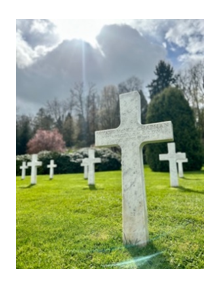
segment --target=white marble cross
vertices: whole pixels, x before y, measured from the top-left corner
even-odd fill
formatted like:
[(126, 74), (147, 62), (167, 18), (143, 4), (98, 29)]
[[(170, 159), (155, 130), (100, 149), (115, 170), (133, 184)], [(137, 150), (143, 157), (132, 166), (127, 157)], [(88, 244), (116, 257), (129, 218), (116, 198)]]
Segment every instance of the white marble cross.
[(173, 130), (171, 121), (143, 125), (141, 125), (141, 109), (140, 96), (138, 91), (131, 92), (119, 95), (120, 101), (120, 115), (121, 123), (119, 127), (115, 129), (100, 131), (95, 132), (95, 145), (103, 147), (120, 146), (122, 155), (122, 194), (123, 198), (122, 202), (123, 240), (124, 244), (132, 244), (141, 246), (145, 246), (148, 241), (148, 224), (147, 207), (145, 186), (144, 177), (144, 171), (142, 151), (144, 144), (149, 143), (153, 143), (173, 140)]
[(177, 164), (177, 160), (182, 160), (186, 158), (186, 157), (185, 153), (179, 153), (181, 154), (176, 153), (175, 143), (168, 143), (168, 154), (160, 154), (159, 156), (159, 160), (162, 161), (169, 161), (170, 180), (170, 186), (173, 187), (178, 187), (179, 184), (178, 183)]
[(179, 160), (177, 160), (178, 168), (178, 173), (180, 178), (183, 178), (184, 177), (183, 170), (183, 163), (189, 162), (188, 161), (187, 157), (186, 159), (186, 154), (185, 153), (177, 152), (177, 154), (185, 154), (185, 159)]
[(22, 167), (21, 165), (20, 168), (22, 171), (21, 179), (23, 179), (21, 180), (25, 179), (26, 171), (26, 169), (29, 167), (27, 166), (25, 161), (23, 161), (22, 163)]
[(53, 179), (54, 172), (54, 168), (58, 166), (55, 164), (54, 165), (54, 160), (50, 160), (50, 164), (46, 166), (48, 167), (46, 168), (50, 168), (50, 173), (49, 178), (52, 179)]
[(86, 159), (88, 158), (84, 158), (82, 161), (81, 166), (85, 167), (84, 168), (84, 179), (88, 179), (88, 164), (87, 164), (85, 159)]
[(95, 163), (101, 163), (101, 159), (99, 158), (94, 158), (95, 154), (95, 150), (90, 148), (88, 151), (88, 154), (89, 158), (84, 158), (82, 162), (88, 166), (88, 185), (95, 185)]
[(28, 162), (28, 166), (31, 166), (31, 184), (36, 184), (37, 180), (36, 178), (37, 174), (37, 167), (42, 165), (42, 162), (40, 161), (38, 161), (38, 155), (36, 154), (32, 154), (32, 158), (31, 162)]

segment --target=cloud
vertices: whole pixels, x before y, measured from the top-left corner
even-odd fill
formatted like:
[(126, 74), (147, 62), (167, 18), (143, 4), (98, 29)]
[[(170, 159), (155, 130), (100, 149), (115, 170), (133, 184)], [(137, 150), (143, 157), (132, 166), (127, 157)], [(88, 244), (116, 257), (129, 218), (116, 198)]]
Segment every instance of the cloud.
[(31, 65), (40, 57), (45, 55), (52, 50), (58, 45), (59, 41), (59, 37), (55, 33), (55, 27), (52, 23), (47, 20), (40, 20), (16, 20), (16, 62), (19, 68), (23, 68), (27, 67)]
[[(185, 50), (187, 52), (184, 56), (184, 52), (181, 56), (177, 56), (180, 61), (185, 61), (188, 59), (194, 59), (201, 58), (204, 50), (204, 19), (159, 19), (147, 20), (142, 19), (138, 20), (132, 20), (131, 26), (138, 30), (141, 34), (146, 36), (157, 43), (161, 43), (166, 42), (168, 48), (169, 46), (171, 50), (176, 52)], [(184, 49), (178, 49), (182, 47)], [(172, 55), (174, 53), (169, 53)]]
[(36, 53), (35, 52), (28, 44), (23, 38), (19, 29), (16, 33), (16, 62), (19, 68), (24, 68), (31, 65), (34, 61), (36, 57)]
[(152, 43), (146, 39), (135, 29), (127, 25), (107, 25), (103, 27), (103, 28), (97, 38), (99, 45), (105, 56), (105, 59), (103, 64), (104, 78), (110, 79), (112, 81), (116, 82), (122, 80), (122, 81), (131, 76), (134, 75), (140, 78), (146, 82), (152, 76), (153, 70), (158, 61), (165, 58), (166, 54), (164, 47)]
[[(100, 90), (104, 85), (117, 84), (134, 75), (145, 81), (145, 85), (152, 79), (154, 69), (160, 59), (164, 59), (166, 54), (165, 49), (162, 45), (153, 44), (143, 37), (138, 31), (127, 25), (107, 25), (102, 28), (97, 38), (98, 43), (98, 47), (94, 47), (85, 41), (76, 39), (64, 41), (51, 51), (46, 51), (46, 46), (37, 46), (33, 49), (19, 36), (25, 47), (23, 50), (26, 52), (27, 58), (23, 55), (21, 63), (17, 68), (17, 96), (20, 103), (31, 102), (36, 103), (36, 106), (44, 105), (47, 100), (51, 100), (55, 98), (64, 99), (69, 96), (69, 91), (72, 87), (75, 81), (94, 82)], [(33, 24), (27, 29), (30, 30)], [(41, 33), (45, 33), (43, 28)], [(20, 42), (18, 47), (22, 47)]]
[[(155, 67), (161, 59), (167, 60), (175, 65), (190, 61), (194, 61), (203, 57), (203, 20), (186, 20), (162, 19), (160, 20), (117, 20), (119, 24), (105, 25), (104, 27), (101, 22), (95, 23), (94, 29), (90, 30), (93, 34), (87, 34), (89, 26), (86, 24), (83, 29), (86, 37), (94, 34), (98, 34), (93, 45), (77, 37), (76, 39), (72, 38), (73, 32), (78, 30), (77, 26), (73, 31), (71, 25), (68, 32), (69, 40), (65, 40), (68, 22), (59, 28), (56, 25), (60, 22), (56, 21), (52, 22), (48, 20), (17, 20), (17, 96), (20, 103), (29, 103), (29, 107), (33, 104), (37, 109), (44, 105), (47, 100), (51, 100), (55, 98), (64, 99), (68, 97), (73, 84), (77, 81), (92, 82), (96, 84), (99, 90), (106, 85), (117, 84), (134, 75), (143, 81), (144, 88), (154, 77), (154, 71)], [(72, 25), (76, 24), (72, 21)]]

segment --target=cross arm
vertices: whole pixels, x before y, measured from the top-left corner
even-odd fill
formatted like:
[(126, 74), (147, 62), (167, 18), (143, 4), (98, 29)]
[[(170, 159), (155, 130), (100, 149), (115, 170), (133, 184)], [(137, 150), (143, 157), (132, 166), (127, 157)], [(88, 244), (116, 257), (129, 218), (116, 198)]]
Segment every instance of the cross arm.
[(160, 154), (159, 156), (159, 160), (162, 161), (169, 161), (169, 155), (167, 154)]
[(96, 131), (95, 134), (95, 146), (100, 147), (110, 147), (119, 145), (119, 137), (120, 139), (121, 135), (120, 136), (117, 130), (119, 129), (110, 129), (108, 130)]
[(147, 143), (151, 143), (164, 142), (173, 141), (174, 137), (173, 133), (173, 129), (172, 122), (170, 121), (166, 121), (164, 122), (154, 123), (150, 124), (146, 124), (141, 126), (141, 130), (140, 141), (143, 145)]

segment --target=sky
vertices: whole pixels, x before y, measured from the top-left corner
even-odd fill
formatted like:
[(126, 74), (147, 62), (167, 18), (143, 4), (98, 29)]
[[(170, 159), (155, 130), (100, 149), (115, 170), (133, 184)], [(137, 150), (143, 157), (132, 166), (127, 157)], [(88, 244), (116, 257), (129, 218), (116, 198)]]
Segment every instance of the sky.
[(156, 66), (161, 59), (173, 65), (175, 72), (191, 63), (204, 59), (204, 19), (161, 19), (151, 20), (145, 19), (75, 20), (39, 19), (18, 19), (16, 23), (16, 105), (19, 113), (25, 113), (34, 114), (49, 101), (55, 99), (62, 100), (68, 98), (75, 82), (84, 82), (86, 86), (90, 83), (95, 83), (99, 93), (105, 85), (116, 85), (132, 76), (136, 76), (143, 81), (143, 90), (147, 97), (150, 96), (146, 87), (155, 77), (154, 72)]

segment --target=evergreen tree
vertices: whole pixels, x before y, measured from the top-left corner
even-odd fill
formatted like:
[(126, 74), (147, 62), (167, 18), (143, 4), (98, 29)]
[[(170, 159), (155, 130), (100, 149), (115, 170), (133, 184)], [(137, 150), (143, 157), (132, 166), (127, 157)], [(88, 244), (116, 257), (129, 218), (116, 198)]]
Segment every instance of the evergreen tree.
[(24, 115), (22, 115), (17, 119), (16, 124), (16, 155), (22, 155), (26, 153), (26, 146), (32, 135), (31, 124), (31, 120), (28, 116)]
[(153, 99), (153, 97), (157, 94), (158, 94), (164, 89), (170, 86), (176, 82), (175, 76), (174, 75), (174, 71), (170, 64), (165, 63), (165, 61), (161, 60), (156, 67), (154, 73), (157, 76), (149, 85), (145, 86), (149, 88), (150, 98)]
[[(162, 92), (152, 99), (148, 106), (147, 117), (147, 123), (153, 123), (165, 121), (172, 121), (174, 134), (174, 140), (173, 140), (176, 144), (176, 152), (185, 152), (189, 162), (184, 164), (184, 170), (187, 171), (200, 170), (202, 166), (203, 162), (202, 150), (197, 131), (195, 125), (195, 121), (193, 112), (184, 96), (182, 92), (176, 88), (169, 87), (163, 90)], [(147, 162), (153, 171), (169, 171), (168, 161), (159, 161), (159, 154), (167, 153), (167, 143), (163, 142), (164, 143), (160, 143), (148, 144), (146, 147), (146, 156)]]

